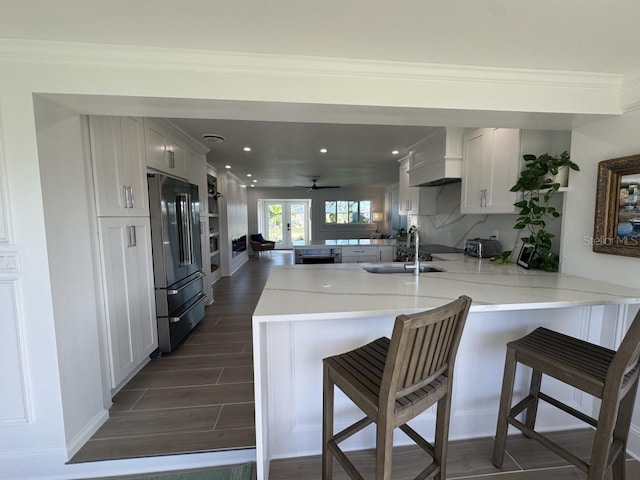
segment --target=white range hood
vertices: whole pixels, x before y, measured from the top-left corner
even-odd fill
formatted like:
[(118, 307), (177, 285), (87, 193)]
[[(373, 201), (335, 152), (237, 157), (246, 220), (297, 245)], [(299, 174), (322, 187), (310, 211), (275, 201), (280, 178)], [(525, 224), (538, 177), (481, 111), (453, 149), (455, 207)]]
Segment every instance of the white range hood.
[(443, 127), (410, 148), (412, 159), (411, 167), (408, 172), (409, 176), (409, 185), (413, 187), (418, 186), (436, 186), (460, 181), (462, 176), (463, 128), (459, 127)]

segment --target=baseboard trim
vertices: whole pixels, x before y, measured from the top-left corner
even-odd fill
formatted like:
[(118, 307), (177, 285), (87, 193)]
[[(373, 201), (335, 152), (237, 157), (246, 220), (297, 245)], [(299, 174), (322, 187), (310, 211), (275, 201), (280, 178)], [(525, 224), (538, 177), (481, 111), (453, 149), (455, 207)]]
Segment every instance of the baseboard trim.
[(104, 409), (99, 412), (71, 439), (67, 443), (67, 461), (71, 459), (87, 442), (109, 418), (109, 414), (108, 410)]

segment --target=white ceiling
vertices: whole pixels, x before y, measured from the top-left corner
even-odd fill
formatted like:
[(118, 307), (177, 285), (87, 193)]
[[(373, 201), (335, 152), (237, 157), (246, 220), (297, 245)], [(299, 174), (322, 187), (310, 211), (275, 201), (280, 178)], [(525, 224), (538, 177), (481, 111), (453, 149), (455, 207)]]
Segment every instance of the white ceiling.
[[(0, 37), (30, 39), (245, 52), (385, 60), (458, 65), (494, 66), (528, 69), (569, 70), (626, 74), (640, 72), (640, 57), (635, 46), (640, 35), (640, 0), (448, 0), (326, 0), (317, 3), (298, 0), (135, 0), (65, 0), (53, 2), (49, 0), (0, 0)], [(195, 110), (176, 99), (165, 114), (190, 134), (214, 133), (224, 135), (226, 142), (212, 146), (211, 162), (219, 166), (229, 163), (240, 177), (252, 172), (260, 186), (286, 186), (308, 183), (315, 174), (322, 177), (319, 184), (390, 184), (397, 180), (397, 166), (390, 152), (396, 148), (402, 150), (428, 134), (432, 125), (460, 125), (460, 116), (453, 118), (443, 111), (442, 120), (398, 129), (396, 120), (387, 122), (381, 117), (367, 121), (360, 111), (349, 120), (349, 112), (343, 110), (340, 122), (298, 123), (295, 115), (288, 119), (280, 118), (276, 108), (255, 123), (229, 114), (211, 119), (200, 113), (195, 120), (179, 112)], [(547, 128), (567, 127), (573, 120), (565, 116), (546, 116)], [(471, 112), (467, 112), (465, 126), (478, 125)], [(517, 112), (510, 119), (502, 119), (502, 127), (516, 120)], [(247, 155), (240, 147), (250, 145), (254, 150)], [(319, 154), (319, 147), (329, 148), (326, 155)]]

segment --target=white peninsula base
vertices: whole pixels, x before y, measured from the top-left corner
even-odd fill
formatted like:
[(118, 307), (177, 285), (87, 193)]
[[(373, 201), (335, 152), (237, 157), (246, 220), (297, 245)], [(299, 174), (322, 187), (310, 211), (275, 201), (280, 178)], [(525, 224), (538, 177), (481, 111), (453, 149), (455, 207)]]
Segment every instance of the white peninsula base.
[[(474, 299), (459, 349), (456, 366), (450, 435), (451, 440), (494, 435), (495, 430), (506, 343), (542, 326), (612, 348), (618, 344), (635, 312), (640, 301), (640, 291), (578, 279), (570, 286), (571, 277), (545, 273), (536, 274), (506, 267), (479, 266), (477, 262), (441, 262), (447, 273), (415, 279), (412, 275), (376, 275), (363, 272), (359, 266), (297, 266), (274, 269), (253, 318), (258, 479), (267, 479), (270, 459), (321, 454), (322, 398), (322, 359), (360, 346), (381, 336), (390, 336), (395, 315), (429, 309), (465, 293)], [(542, 389), (582, 411), (593, 414), (594, 404), (591, 397), (553, 380), (545, 379)], [(537, 425), (540, 430), (561, 430), (585, 425), (549, 406), (541, 404)], [(335, 429), (345, 427), (362, 417), (362, 413), (337, 389), (335, 404)], [(371, 426), (344, 443), (344, 448), (354, 450), (374, 447), (375, 427)], [(411, 425), (428, 439), (433, 437), (436, 413), (432, 408), (413, 420)], [(630, 453), (640, 456), (640, 421), (635, 414), (630, 441)], [(528, 373), (522, 368), (516, 380), (516, 398), (524, 396), (528, 390)], [(399, 431), (393, 442), (397, 445), (412, 443)], [(524, 289), (528, 290), (529, 301), (511, 302)], [(497, 289), (504, 301), (501, 305), (488, 302)], [(561, 299), (560, 289), (564, 289), (565, 298)]]

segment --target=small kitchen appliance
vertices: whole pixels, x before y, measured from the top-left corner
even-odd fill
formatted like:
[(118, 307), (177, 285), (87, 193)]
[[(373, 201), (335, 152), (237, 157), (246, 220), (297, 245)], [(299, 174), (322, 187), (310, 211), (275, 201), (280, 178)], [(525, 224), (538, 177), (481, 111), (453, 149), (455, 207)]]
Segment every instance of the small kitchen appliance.
[(502, 254), (502, 248), (498, 240), (494, 239), (473, 238), (465, 240), (464, 247), (464, 251), (465, 255), (481, 258), (486, 258), (496, 256)]

